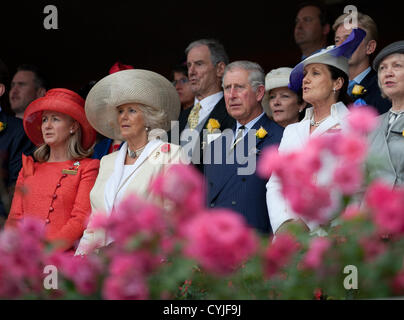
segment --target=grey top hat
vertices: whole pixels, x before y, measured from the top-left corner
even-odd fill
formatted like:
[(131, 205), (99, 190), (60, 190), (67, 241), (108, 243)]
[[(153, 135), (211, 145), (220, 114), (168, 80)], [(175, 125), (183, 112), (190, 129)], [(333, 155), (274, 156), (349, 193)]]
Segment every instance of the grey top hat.
[(404, 53), (404, 40), (403, 40), (392, 43), (381, 50), (374, 60), (373, 65), (373, 70), (378, 71), (379, 64), (388, 56), (395, 53)]

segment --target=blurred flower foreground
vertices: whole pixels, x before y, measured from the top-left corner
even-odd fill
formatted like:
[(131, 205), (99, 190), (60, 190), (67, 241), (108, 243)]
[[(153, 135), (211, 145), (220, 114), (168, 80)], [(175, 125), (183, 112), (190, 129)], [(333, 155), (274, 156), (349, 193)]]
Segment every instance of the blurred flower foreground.
[(274, 238), (260, 235), (248, 227), (240, 215), (225, 209), (205, 209), (203, 178), (192, 166), (174, 165), (162, 176), (157, 177), (150, 185), (150, 192), (154, 194), (155, 203), (145, 202), (132, 194), (110, 215), (100, 212), (92, 222), (93, 227), (105, 229), (112, 243), (98, 252), (83, 257), (58, 251), (45, 242), (43, 226), (36, 221), (25, 219), (17, 229), (3, 230), (0, 234), (0, 298), (5, 299), (344, 299), (383, 298), (404, 295), (404, 189), (390, 187), (370, 178), (366, 170), (379, 164), (367, 156), (367, 135), (378, 123), (373, 109), (364, 107), (353, 110), (347, 122), (348, 129), (310, 139), (304, 150), (282, 154), (271, 148), (264, 151), (258, 166), (258, 173), (266, 178), (275, 173), (282, 184), (280, 191), (300, 218), (313, 227), (310, 233), (300, 224), (294, 224)]

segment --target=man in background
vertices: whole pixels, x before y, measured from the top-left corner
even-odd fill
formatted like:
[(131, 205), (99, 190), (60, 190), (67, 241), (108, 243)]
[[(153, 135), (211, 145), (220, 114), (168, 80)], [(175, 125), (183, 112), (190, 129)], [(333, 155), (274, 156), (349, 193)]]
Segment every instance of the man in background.
[(16, 117), (22, 119), (24, 114), (24, 112), (28, 105), (34, 100), (45, 95), (47, 86), (46, 81), (39, 69), (33, 65), (24, 64), (19, 66), (12, 80), (9, 94), (9, 98), (12, 111), (14, 112)]

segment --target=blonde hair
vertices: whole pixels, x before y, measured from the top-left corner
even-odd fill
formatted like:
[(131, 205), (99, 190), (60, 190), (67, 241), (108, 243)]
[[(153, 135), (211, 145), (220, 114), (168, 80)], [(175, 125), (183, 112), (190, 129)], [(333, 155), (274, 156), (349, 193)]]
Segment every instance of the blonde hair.
[[(67, 153), (69, 158), (73, 160), (77, 160), (89, 157), (93, 154), (93, 146), (86, 150), (81, 143), (82, 131), (80, 125), (77, 130), (72, 134), (70, 136), (67, 143)], [(50, 153), (50, 147), (44, 143), (35, 150), (33, 155), (35, 159), (39, 162), (45, 162), (49, 159)]]
[[(358, 12), (357, 20), (358, 22), (358, 26), (366, 31), (366, 37), (367, 41), (374, 40), (378, 41), (378, 31), (377, 26), (374, 20), (369, 16), (365, 14)], [(351, 14), (345, 13), (338, 17), (335, 21), (332, 28), (333, 28), (334, 32), (337, 30), (340, 25), (344, 24), (345, 19)]]

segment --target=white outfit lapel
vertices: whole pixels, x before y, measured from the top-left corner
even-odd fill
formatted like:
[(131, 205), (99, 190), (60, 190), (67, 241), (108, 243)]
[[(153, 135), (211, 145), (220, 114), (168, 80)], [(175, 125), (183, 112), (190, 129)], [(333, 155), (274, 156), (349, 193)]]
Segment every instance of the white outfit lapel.
[(118, 152), (116, 160), (114, 166), (114, 170), (107, 182), (104, 193), (104, 201), (107, 214), (113, 209), (116, 197), (120, 189), (125, 188), (128, 184), (136, 175), (138, 171), (137, 170), (139, 167), (149, 156), (155, 149), (158, 145), (162, 144), (162, 141), (156, 139), (149, 142), (139, 157), (135, 162), (132, 168), (133, 172), (126, 180), (121, 182), (124, 168), (124, 164), (127, 152), (127, 142), (124, 143)]

